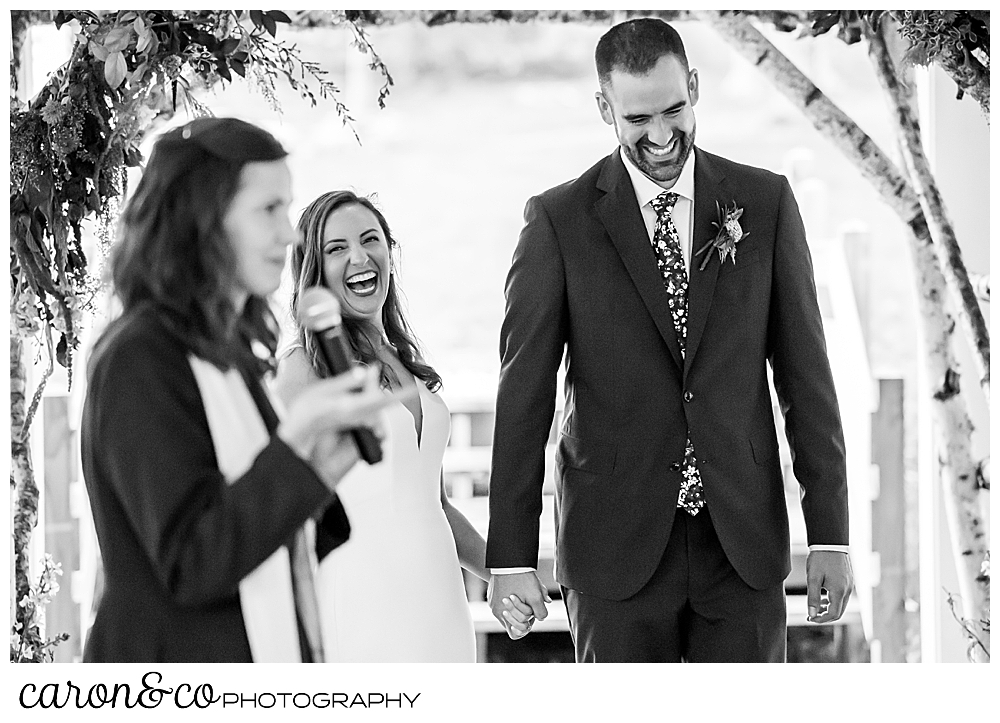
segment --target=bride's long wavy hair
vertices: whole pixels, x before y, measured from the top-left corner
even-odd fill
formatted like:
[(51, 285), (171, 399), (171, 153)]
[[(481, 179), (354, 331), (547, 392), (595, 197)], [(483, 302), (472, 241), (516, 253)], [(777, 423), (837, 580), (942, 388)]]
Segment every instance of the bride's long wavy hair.
[[(389, 247), (390, 267), (386, 298), (382, 308), (382, 321), (387, 339), (394, 347), (404, 367), (432, 391), (436, 391), (442, 386), (442, 377), (424, 360), (420, 345), (404, 315), (399, 291), (396, 284), (395, 261), (398, 245), (384, 216), (370, 199), (347, 190), (325, 192), (306, 207), (298, 221), (299, 241), (293, 249), (291, 265), (293, 282), (291, 301), (292, 318), (297, 320), (299, 300), (304, 289), (318, 285), (328, 286), (324, 273), (322, 237), (327, 218), (337, 209), (351, 205), (359, 205), (371, 211), (379, 223)], [(370, 322), (351, 318), (344, 315), (343, 324), (356, 358), (363, 363), (372, 364), (379, 361), (371, 340), (381, 336)], [(319, 351), (314, 333), (297, 324), (297, 336), (316, 374), (321, 377), (330, 376), (330, 371)], [(389, 365), (382, 365), (382, 386), (387, 387), (400, 382)]]

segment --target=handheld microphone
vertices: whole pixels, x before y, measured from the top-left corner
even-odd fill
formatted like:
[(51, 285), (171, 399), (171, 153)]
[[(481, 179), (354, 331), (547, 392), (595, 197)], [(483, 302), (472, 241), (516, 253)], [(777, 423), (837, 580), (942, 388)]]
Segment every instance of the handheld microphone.
[[(333, 376), (349, 371), (352, 364), (352, 354), (343, 329), (339, 302), (331, 291), (323, 287), (311, 287), (304, 290), (300, 298), (298, 315), (300, 323), (315, 334), (322, 354)], [(361, 427), (349, 430), (362, 459), (370, 465), (382, 461), (382, 452), (381, 443), (370, 428)]]

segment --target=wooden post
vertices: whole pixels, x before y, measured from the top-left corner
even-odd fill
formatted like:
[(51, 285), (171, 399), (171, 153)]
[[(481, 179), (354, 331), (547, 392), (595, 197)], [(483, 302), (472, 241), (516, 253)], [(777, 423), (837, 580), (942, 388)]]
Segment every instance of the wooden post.
[(858, 224), (842, 232), (842, 241), (857, 309), (857, 315), (869, 360), (871, 360), (871, 330), (870, 326), (872, 298), (872, 288), (871, 245), (873, 241), (871, 235), (866, 228)]
[(906, 636), (905, 523), (906, 505), (904, 481), (904, 456), (903, 379), (878, 379), (879, 406), (872, 416), (872, 464), (877, 469), (878, 493), (872, 501), (872, 548), (881, 569), (875, 571), (878, 582), (872, 593), (873, 623), (873, 649), (878, 649), (881, 662), (906, 662)]

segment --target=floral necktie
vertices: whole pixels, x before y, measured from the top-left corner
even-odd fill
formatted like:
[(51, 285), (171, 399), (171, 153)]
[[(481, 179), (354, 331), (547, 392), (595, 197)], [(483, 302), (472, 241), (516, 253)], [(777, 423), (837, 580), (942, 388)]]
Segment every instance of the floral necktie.
[[(688, 306), (687, 294), (688, 286), (688, 277), (677, 231), (671, 215), (679, 194), (665, 191), (649, 202), (657, 214), (652, 244), (668, 296), (668, 305), (670, 309), (680, 351), (683, 359), (686, 349)], [(705, 503), (701, 478), (696, 462), (693, 445), (688, 437), (683, 461), (681, 465), (682, 481), (677, 506), (695, 516)]]

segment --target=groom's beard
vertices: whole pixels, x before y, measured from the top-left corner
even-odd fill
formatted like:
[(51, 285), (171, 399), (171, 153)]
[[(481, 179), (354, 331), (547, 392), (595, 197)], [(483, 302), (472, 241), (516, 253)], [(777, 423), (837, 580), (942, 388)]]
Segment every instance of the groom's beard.
[(624, 147), (624, 152), (631, 162), (644, 174), (659, 185), (667, 184), (669, 188), (679, 178), (685, 163), (693, 148), (696, 126), (690, 132), (676, 131), (678, 149), (671, 160), (660, 161), (643, 152), (643, 145), (647, 142), (645, 137), (639, 140), (634, 147)]

